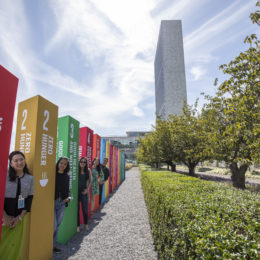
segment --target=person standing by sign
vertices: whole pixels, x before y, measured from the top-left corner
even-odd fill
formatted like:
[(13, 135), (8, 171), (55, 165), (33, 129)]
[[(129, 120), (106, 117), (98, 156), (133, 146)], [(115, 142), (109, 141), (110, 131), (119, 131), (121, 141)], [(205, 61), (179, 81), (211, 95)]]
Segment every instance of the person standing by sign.
[(0, 259), (20, 259), (20, 255), (22, 244), (23, 228), (24, 218), (26, 214), (30, 211), (32, 203), (34, 191), (34, 177), (30, 175), (25, 161), (25, 157), (23, 153), (19, 151), (13, 151), (9, 156), (9, 165), (8, 174), (6, 180), (6, 185), (4, 205), (4, 210), (2, 222), (2, 238), (0, 244)]
[(79, 161), (79, 170), (78, 189), (78, 225), (77, 230), (79, 233), (80, 229), (80, 203), (81, 201), (83, 215), (85, 227), (86, 230), (88, 230), (88, 204), (89, 192), (89, 188), (91, 181), (91, 171), (92, 170), (88, 169), (87, 163), (87, 159), (86, 157), (82, 157)]
[(99, 195), (99, 185), (104, 183), (104, 177), (103, 173), (101, 169), (99, 158), (95, 158), (92, 163), (92, 180), (91, 184), (92, 190), (91, 207), (91, 214), (93, 214), (94, 210), (96, 196)]
[[(101, 166), (101, 171), (103, 172), (104, 176), (104, 183), (107, 179), (108, 181), (109, 175), (109, 170), (106, 166), (108, 162), (108, 158), (104, 158), (103, 161), (102, 165)], [(100, 195), (99, 199), (99, 203), (101, 204), (102, 196), (103, 189), (103, 185), (102, 183), (99, 187)]]
[(71, 199), (70, 197), (69, 186), (70, 178), (68, 174), (69, 170), (70, 170), (69, 159), (65, 157), (61, 157), (56, 164), (56, 170), (55, 191), (55, 197), (54, 218), (54, 233), (53, 242), (54, 246), (53, 251), (56, 253), (60, 253), (61, 251), (60, 249), (56, 247), (57, 242), (57, 238), (60, 224), (61, 224), (64, 216), (65, 209), (68, 205)]

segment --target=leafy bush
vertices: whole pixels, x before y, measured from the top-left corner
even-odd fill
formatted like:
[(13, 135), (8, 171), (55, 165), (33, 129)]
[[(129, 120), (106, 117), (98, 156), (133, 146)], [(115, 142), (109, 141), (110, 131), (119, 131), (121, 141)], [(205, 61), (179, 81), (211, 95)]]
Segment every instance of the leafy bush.
[(238, 190), (228, 185), (210, 182), (187, 176), (167, 171), (156, 172), (144, 166), (140, 166), (142, 186), (150, 220), (154, 241), (161, 259), (260, 259), (260, 225), (259, 221), (260, 211), (260, 198), (259, 194)]
[(126, 163), (125, 168), (126, 171), (130, 170), (131, 168), (137, 166), (136, 164), (130, 163)]

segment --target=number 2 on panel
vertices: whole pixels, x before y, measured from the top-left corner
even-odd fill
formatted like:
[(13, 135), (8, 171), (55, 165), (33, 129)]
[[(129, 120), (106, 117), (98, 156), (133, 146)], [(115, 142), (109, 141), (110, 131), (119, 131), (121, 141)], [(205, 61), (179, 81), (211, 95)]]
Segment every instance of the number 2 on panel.
[(49, 120), (49, 112), (50, 111), (46, 110), (44, 112), (44, 117), (46, 117), (46, 118), (43, 124), (43, 130), (48, 131), (48, 127), (46, 127), (46, 125)]
[(26, 108), (25, 111), (24, 109), (22, 115), (23, 119), (21, 127), (21, 130), (25, 130), (26, 128), (26, 126), (24, 125), (27, 118), (27, 112), (28, 112)]

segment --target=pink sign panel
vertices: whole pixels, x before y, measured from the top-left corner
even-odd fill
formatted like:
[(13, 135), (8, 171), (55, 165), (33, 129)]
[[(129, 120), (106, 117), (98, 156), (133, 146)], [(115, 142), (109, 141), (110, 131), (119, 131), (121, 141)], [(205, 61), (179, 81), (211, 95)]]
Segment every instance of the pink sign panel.
[[(93, 130), (87, 127), (81, 127), (79, 133), (79, 159), (82, 157), (87, 157), (88, 165), (89, 168), (92, 169), (92, 155), (93, 149), (92, 151), (93, 143)], [(90, 211), (91, 213), (91, 202), (90, 204), (91, 198), (91, 190), (90, 188), (89, 194), (88, 213), (88, 218), (92, 217), (91, 216)], [(82, 209), (80, 207), (80, 224), (84, 224)]]

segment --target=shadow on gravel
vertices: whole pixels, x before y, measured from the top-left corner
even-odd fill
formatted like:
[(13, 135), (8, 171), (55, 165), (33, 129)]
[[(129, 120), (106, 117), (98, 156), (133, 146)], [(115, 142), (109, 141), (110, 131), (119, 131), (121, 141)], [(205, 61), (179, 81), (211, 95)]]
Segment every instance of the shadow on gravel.
[(88, 223), (89, 228), (88, 231), (84, 230), (83, 227), (85, 225), (81, 225), (81, 231), (76, 233), (65, 245), (59, 245), (56, 247), (61, 248), (62, 252), (58, 254), (57, 253), (53, 253), (53, 260), (63, 260), (67, 259), (71, 257), (80, 249), (81, 245), (81, 244), (86, 236), (92, 232), (95, 228), (102, 220), (106, 213), (102, 212), (101, 211), (107, 202), (113, 197), (116, 192), (120, 187), (124, 181), (120, 184), (120, 186), (115, 189), (108, 197), (105, 201), (94, 214), (89, 220)]

